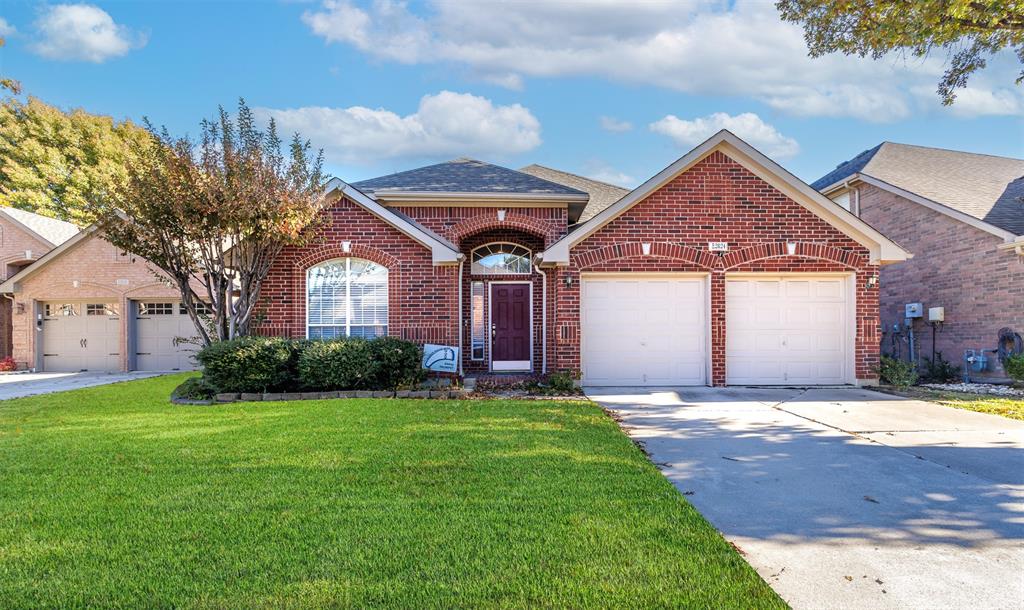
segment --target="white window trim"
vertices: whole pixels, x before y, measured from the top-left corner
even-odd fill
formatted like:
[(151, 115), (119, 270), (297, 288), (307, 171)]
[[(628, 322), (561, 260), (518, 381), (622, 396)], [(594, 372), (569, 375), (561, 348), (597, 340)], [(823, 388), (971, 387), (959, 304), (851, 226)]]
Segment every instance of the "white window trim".
[[(341, 258), (325, 260), (308, 267), (305, 272), (304, 296), (305, 300), (305, 339), (311, 339), (310, 332), (311, 327), (310, 316), (309, 273), (316, 268), (331, 263), (344, 261), (345, 265), (346, 291), (346, 305), (345, 338), (351, 338), (352, 319), (353, 315), (351, 293), (351, 262), (354, 258), (384, 268), (387, 273), (385, 284), (387, 294), (388, 320), (384, 325), (386, 336), (390, 328), (390, 269), (373, 261), (356, 257), (345, 257)], [(329, 324), (317, 324), (316, 327), (335, 327), (341, 325)]]
[[(483, 244), (472, 249), (470, 253), (470, 275), (478, 277), (485, 276), (527, 276), (531, 275), (533, 271), (532, 250), (520, 244), (506, 241), (499, 241)], [(482, 249), (494, 246), (502, 246), (504, 245), (511, 246), (515, 248), (519, 248), (525, 251), (525, 258), (529, 266), (529, 270), (522, 272), (500, 271), (490, 271), (481, 273), (476, 271), (476, 261), (474, 260), (477, 252)]]

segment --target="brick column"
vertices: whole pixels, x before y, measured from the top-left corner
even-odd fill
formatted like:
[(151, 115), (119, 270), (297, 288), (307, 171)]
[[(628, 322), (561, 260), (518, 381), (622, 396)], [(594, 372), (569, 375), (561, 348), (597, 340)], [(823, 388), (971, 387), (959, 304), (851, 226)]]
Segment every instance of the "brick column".
[(726, 341), (726, 309), (725, 286), (725, 270), (717, 267), (710, 275), (710, 291), (711, 351), (711, 382), (713, 386), (724, 386), (726, 382), (726, 367), (725, 363)]

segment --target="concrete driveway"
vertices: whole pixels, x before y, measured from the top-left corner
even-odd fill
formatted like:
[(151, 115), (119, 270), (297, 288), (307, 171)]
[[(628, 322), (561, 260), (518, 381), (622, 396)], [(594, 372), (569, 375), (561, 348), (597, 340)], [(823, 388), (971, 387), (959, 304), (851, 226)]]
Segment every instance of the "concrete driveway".
[(1024, 423), (858, 389), (818, 389), (692, 388), (669, 390), (590, 388), (587, 395), (615, 413), (630, 436), (642, 444), (665, 475), (745, 556), (766, 581), (796, 608), (1024, 608)]
[(47, 373), (19, 373), (0, 375), (0, 400), (65, 391), (155, 376), (164, 373), (150, 372), (106, 373), (100, 372), (59, 373), (49, 372)]

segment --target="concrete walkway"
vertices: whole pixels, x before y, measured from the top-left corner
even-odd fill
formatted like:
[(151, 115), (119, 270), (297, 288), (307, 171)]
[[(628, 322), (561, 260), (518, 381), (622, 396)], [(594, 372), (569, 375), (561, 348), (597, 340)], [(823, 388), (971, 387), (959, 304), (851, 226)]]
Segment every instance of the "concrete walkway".
[(625, 430), (644, 446), (661, 470), (794, 608), (1024, 608), (1024, 422), (950, 408), (858, 389), (814, 389), (692, 388), (669, 390), (590, 388), (589, 396), (618, 415)]
[(58, 392), (150, 377), (164, 374), (157, 372), (138, 372), (116, 373), (94, 372), (64, 373), (48, 372), (50, 373), (19, 373), (0, 375), (0, 400)]

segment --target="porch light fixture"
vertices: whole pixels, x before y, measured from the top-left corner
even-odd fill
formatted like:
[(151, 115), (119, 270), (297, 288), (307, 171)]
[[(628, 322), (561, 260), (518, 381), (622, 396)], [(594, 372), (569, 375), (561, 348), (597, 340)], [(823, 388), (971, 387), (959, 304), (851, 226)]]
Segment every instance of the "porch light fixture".
[(877, 275), (873, 275), (869, 277), (868, 276), (866, 288), (871, 289), (877, 287), (879, 279)]
[(794, 255), (796, 251), (797, 244), (794, 242), (789, 242), (786, 244), (787, 254), (790, 255)]
[(567, 288), (572, 286), (573, 281), (573, 277), (568, 275), (565, 279), (565, 284)]
[(650, 255), (651, 251), (651, 243), (643, 243), (641, 244), (642, 248), (642, 254), (646, 256)]
[(343, 252), (348, 253), (352, 252), (351, 251), (351, 245), (352, 245), (351, 241), (343, 241), (342, 244), (342, 248)]
[(24, 314), (25, 312), (25, 303), (21, 302), (19, 302), (18, 304), (17, 302), (16, 312), (19, 314)]
[(78, 280), (73, 280), (72, 282), (73, 288), (79, 288), (80, 284)]
[(506, 217), (506, 210), (502, 209), (498, 209), (500, 210), (497, 210), (497, 218), (499, 222), (504, 222)]

